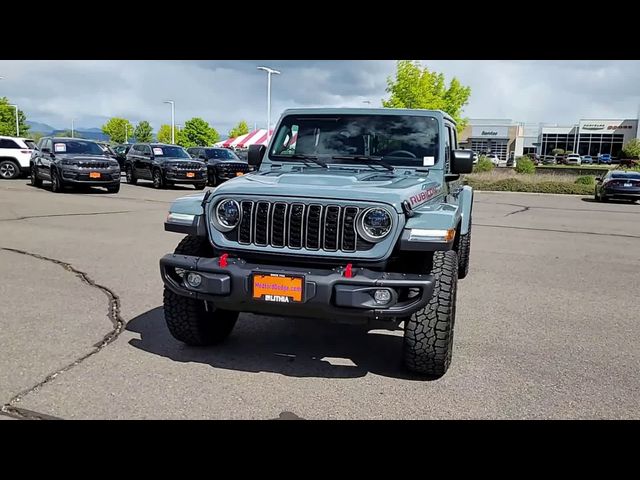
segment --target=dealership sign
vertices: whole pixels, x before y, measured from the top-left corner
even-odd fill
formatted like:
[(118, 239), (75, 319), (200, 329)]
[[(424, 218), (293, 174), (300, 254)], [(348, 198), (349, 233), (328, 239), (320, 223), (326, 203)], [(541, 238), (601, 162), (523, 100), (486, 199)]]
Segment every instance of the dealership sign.
[(608, 131), (617, 130), (630, 130), (634, 128), (634, 125), (628, 123), (626, 124), (618, 122), (594, 121), (596, 122), (587, 122), (582, 124), (580, 128), (582, 130), (610, 130)]
[(472, 126), (471, 137), (476, 138), (509, 138), (508, 127), (481, 126)]

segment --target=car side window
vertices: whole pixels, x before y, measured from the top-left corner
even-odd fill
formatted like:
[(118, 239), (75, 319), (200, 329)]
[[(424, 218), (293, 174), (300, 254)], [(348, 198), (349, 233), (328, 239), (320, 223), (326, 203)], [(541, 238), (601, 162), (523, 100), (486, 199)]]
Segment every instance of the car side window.
[(143, 155), (147, 156), (151, 156), (151, 149), (148, 145), (144, 145), (143, 148)]
[(46, 139), (45, 144), (44, 142), (43, 148), (48, 148), (51, 153), (52, 151), (52, 140), (50, 139)]
[(20, 148), (17, 143), (12, 140), (8, 139), (0, 139), (0, 148), (7, 149), (18, 149)]
[(447, 131), (445, 137), (445, 166), (449, 165), (450, 161), (451, 153), (452, 140), (451, 142), (452, 136), (451, 128), (449, 125), (445, 125)]

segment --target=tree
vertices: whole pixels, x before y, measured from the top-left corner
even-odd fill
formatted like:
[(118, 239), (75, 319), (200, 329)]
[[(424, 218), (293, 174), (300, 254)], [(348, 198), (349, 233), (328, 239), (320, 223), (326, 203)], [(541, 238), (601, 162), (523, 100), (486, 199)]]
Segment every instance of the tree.
[(565, 154), (565, 150), (560, 148), (556, 148), (551, 151), (552, 155), (561, 155)]
[(246, 122), (247, 121), (242, 120), (234, 127), (229, 131), (229, 138), (235, 138), (245, 134), (249, 133), (249, 128)]
[(148, 121), (140, 121), (136, 127), (134, 131), (134, 135), (137, 142), (147, 143), (152, 141), (153, 136), (152, 131), (152, 127)]
[(124, 143), (129, 137), (133, 136), (134, 129), (132, 125), (128, 120), (123, 118), (113, 117), (101, 127), (103, 133), (108, 136), (112, 142), (119, 143)]
[(635, 159), (640, 158), (640, 139), (636, 138), (631, 140), (626, 143), (623, 147), (622, 153), (626, 158)]
[[(16, 109), (10, 103), (7, 97), (2, 97), (0, 100), (0, 135), (12, 136), (16, 136)], [(18, 123), (20, 136), (27, 136), (29, 128), (29, 126), (26, 122), (26, 116), (22, 110), (18, 109)]]
[[(157, 138), (158, 142), (163, 143), (170, 144), (171, 142), (171, 126), (169, 125), (163, 124), (165, 125), (161, 125), (159, 130), (157, 134)], [(176, 141), (178, 138), (178, 132), (176, 128)]]
[(217, 131), (201, 118), (195, 117), (185, 122), (183, 129), (179, 133), (176, 139), (178, 144), (186, 148), (196, 146), (209, 146), (215, 143), (219, 140), (219, 135)]
[(455, 76), (446, 88), (444, 74), (430, 71), (427, 67), (423, 67), (419, 61), (399, 60), (397, 64), (395, 78), (388, 77), (386, 91), (391, 94), (388, 100), (382, 100), (383, 107), (388, 108), (428, 109), (441, 110), (447, 113), (456, 121), (458, 133), (462, 131), (468, 122), (467, 118), (462, 118), (463, 107), (467, 105), (471, 92), (470, 87), (463, 86)]
[(46, 134), (41, 132), (32, 132), (28, 134), (28, 138), (32, 139), (33, 141), (37, 143), (42, 137), (46, 136)]

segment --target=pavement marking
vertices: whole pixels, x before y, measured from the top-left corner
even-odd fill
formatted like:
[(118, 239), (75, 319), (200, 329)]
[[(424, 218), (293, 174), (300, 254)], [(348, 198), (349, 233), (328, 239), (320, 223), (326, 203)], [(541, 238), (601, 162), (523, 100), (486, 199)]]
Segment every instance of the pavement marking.
[(47, 218), (56, 217), (79, 216), (104, 215), (112, 214), (135, 213), (131, 209), (126, 211), (99, 212), (77, 213), (51, 214), (41, 215), (27, 216), (23, 216), (14, 218), (4, 219), (0, 219), (0, 222), (12, 221), (16, 221), (30, 219)]

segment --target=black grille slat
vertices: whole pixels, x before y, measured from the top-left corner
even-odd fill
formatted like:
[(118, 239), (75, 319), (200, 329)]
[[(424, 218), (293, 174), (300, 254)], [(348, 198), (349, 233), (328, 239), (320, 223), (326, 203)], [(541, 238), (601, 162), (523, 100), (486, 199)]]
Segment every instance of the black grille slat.
[(107, 169), (116, 165), (113, 165), (107, 162), (79, 162), (78, 167), (78, 168), (87, 169)]
[(178, 164), (173, 164), (172, 167), (173, 168), (177, 170), (199, 170), (202, 166), (202, 165), (195, 163), (180, 163)]
[(284, 247), (285, 245), (287, 204), (283, 203), (274, 203), (272, 210), (272, 216), (271, 223), (272, 221), (271, 234), (271, 245), (275, 247)]
[(340, 214), (341, 210), (339, 206), (328, 205), (325, 210), (324, 223), (324, 234), (323, 249), (331, 251), (336, 251), (338, 248)]
[(283, 201), (271, 202), (263, 200), (259, 201), (240, 200), (241, 216), (236, 239), (239, 244), (244, 245), (269, 246), (277, 248), (283, 248), (350, 252), (370, 250), (375, 245), (360, 238), (356, 229), (356, 221), (361, 209), (355, 206), (349, 206), (291, 203)]
[(269, 202), (258, 202), (256, 206), (254, 226), (254, 235), (253, 240), (256, 245), (263, 246), (267, 246), (269, 239), (269, 216), (271, 205)]
[(352, 252), (356, 251), (357, 234), (356, 231), (355, 223), (359, 209), (356, 207), (346, 207), (343, 212), (342, 229), (342, 251)]

